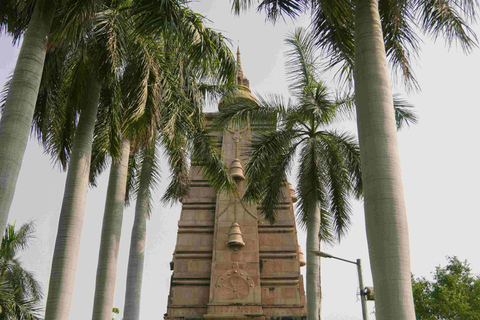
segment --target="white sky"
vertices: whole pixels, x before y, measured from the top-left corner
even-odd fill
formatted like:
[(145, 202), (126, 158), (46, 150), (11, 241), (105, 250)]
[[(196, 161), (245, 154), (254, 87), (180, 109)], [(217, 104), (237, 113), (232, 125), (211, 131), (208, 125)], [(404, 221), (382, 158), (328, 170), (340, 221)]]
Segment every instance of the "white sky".
[[(428, 276), (438, 264), (445, 265), (445, 255), (456, 255), (462, 260), (468, 259), (475, 274), (480, 272), (480, 257), (474, 249), (480, 239), (478, 198), (480, 194), (480, 173), (477, 169), (479, 162), (478, 144), (480, 112), (478, 98), (480, 66), (479, 49), (466, 57), (458, 48), (446, 49), (441, 40), (436, 44), (426, 38), (422, 46), (423, 50), (414, 69), (423, 91), (408, 96), (408, 100), (415, 105), (420, 121), (418, 125), (399, 132), (399, 144), (410, 233), (412, 272), (417, 276)], [(22, 257), (25, 267), (35, 272), (46, 293), (66, 173), (52, 167), (49, 157), (43, 154), (36, 141), (32, 140), (28, 146), (10, 215), (9, 223), (16, 221), (18, 225), (32, 219), (37, 223), (36, 240)], [(214, 22), (213, 27), (232, 40), (232, 51), (240, 43), (243, 69), (253, 91), (259, 93), (288, 93), (284, 70), (283, 41), (287, 32), (293, 29), (293, 23), (278, 22), (276, 26), (264, 22), (264, 15), (253, 12), (237, 17), (231, 15), (229, 1), (217, 0), (194, 4), (194, 9), (204, 14)], [(141, 310), (143, 319), (162, 319), (165, 312), (171, 272), (169, 267), (176, 240), (177, 223), (181, 206), (163, 207), (158, 201), (149, 223)], [(96, 270), (108, 172), (102, 175), (98, 189), (89, 190), (80, 253), (70, 319), (77, 320), (90, 318), (92, 312)], [(357, 295), (358, 283), (355, 266), (343, 262), (323, 259), (322, 263), (323, 317), (330, 320), (361, 319), (361, 308)], [(324, 247), (322, 251), (351, 260), (362, 258), (366, 285), (372, 285), (366, 241), (363, 208), (358, 202), (354, 207), (351, 231), (341, 243), (332, 247)], [(134, 211), (131, 206), (125, 211), (114, 305), (123, 313), (128, 252)], [(0, 36), (0, 84), (13, 71), (18, 48), (12, 47), (10, 39)], [(162, 182), (158, 190), (157, 198), (161, 197), (169, 176), (168, 169), (164, 169)], [(299, 240), (305, 251), (305, 234), (300, 229)], [(336, 84), (325, 74), (332, 90)], [(475, 24), (474, 29), (480, 35), (480, 27)], [(373, 309), (373, 303), (369, 302), (369, 309)], [(303, 18), (304, 26), (309, 22)]]

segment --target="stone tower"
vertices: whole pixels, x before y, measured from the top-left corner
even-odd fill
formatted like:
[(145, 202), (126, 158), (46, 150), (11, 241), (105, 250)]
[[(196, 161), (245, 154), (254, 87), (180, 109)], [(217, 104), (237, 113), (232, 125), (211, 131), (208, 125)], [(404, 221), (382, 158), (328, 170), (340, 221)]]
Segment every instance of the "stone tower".
[[(305, 264), (298, 242), (293, 207), (296, 197), (290, 184), (286, 182), (280, 202), (276, 224), (272, 225), (262, 220), (262, 212), (256, 205), (244, 203), (240, 200), (245, 190), (246, 183), (243, 168), (249, 159), (245, 153), (252, 136), (258, 128), (251, 124), (238, 130), (230, 129), (223, 132), (211, 132), (222, 151), (223, 162), (230, 168), (230, 173), (238, 184), (240, 195), (222, 193), (217, 195), (203, 177), (201, 168), (192, 166), (190, 174), (191, 184), (189, 196), (184, 199), (178, 229), (177, 241), (171, 264), (172, 273), (167, 312), (164, 319), (306, 319), (305, 298), (303, 279), (299, 268)], [(242, 72), (239, 52), (236, 53), (239, 67), (237, 83), (241, 88), (237, 94), (236, 99), (255, 99), (249, 88), (249, 82)], [(224, 102), (220, 102), (219, 109)]]

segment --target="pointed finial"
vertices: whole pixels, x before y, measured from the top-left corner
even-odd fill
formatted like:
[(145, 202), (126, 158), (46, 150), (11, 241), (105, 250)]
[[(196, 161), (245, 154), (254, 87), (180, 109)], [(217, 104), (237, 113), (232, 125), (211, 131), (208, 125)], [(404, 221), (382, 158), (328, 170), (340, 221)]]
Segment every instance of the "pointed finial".
[(240, 55), (240, 49), (238, 45), (237, 50), (237, 61), (240, 65), (241, 64)]
[[(239, 98), (244, 99), (248, 99), (257, 102), (256, 98), (251, 94), (251, 91), (249, 85), (249, 81), (245, 76), (242, 69), (240, 51), (239, 44), (237, 47), (237, 65), (238, 69), (237, 70), (236, 83), (240, 90), (238, 90), (234, 97), (235, 99)], [(222, 110), (226, 102), (225, 99), (222, 99), (219, 104), (218, 108), (220, 112)], [(242, 169), (241, 167), (242, 171), (243, 173), (243, 167)]]
[(244, 76), (241, 64), (241, 58), (239, 46), (237, 48), (237, 56), (238, 72), (237, 77), (244, 78)]
[(249, 89), (249, 82), (247, 78), (245, 76), (242, 69), (241, 63), (241, 59), (239, 45), (237, 48), (237, 62), (238, 66), (237, 79), (237, 84), (247, 89)]

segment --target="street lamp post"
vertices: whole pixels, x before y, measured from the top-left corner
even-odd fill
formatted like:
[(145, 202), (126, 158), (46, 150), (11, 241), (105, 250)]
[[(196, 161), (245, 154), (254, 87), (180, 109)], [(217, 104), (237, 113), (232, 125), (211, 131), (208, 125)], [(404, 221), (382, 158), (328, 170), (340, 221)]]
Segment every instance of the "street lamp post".
[(361, 302), (363, 318), (363, 320), (369, 320), (367, 307), (366, 302), (365, 294), (363, 290), (364, 286), (363, 280), (362, 273), (361, 259), (357, 259), (356, 262), (333, 256), (329, 254), (322, 252), (318, 252), (312, 251), (312, 253), (318, 256), (325, 258), (330, 258), (335, 259), (349, 263), (354, 264), (357, 266), (358, 277), (359, 281)]

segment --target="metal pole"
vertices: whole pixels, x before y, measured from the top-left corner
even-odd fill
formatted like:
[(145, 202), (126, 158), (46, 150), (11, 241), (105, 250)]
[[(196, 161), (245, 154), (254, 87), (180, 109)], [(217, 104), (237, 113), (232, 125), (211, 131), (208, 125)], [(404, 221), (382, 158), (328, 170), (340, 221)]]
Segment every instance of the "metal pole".
[(365, 294), (363, 291), (365, 287), (364, 286), (362, 274), (361, 259), (357, 259), (356, 262), (336, 257), (326, 253), (318, 251), (312, 251), (312, 254), (314, 254), (321, 257), (335, 259), (357, 265), (357, 270), (358, 274), (360, 290), (360, 294), (362, 310), (363, 320), (369, 320)]
[(361, 259), (357, 259), (356, 262), (358, 274), (360, 290), (360, 294), (361, 304), (362, 308), (363, 320), (369, 320), (367, 307), (365, 295), (363, 291), (364, 289), (364, 285), (363, 281), (362, 272)]

